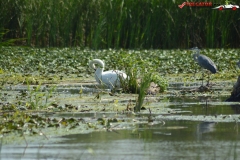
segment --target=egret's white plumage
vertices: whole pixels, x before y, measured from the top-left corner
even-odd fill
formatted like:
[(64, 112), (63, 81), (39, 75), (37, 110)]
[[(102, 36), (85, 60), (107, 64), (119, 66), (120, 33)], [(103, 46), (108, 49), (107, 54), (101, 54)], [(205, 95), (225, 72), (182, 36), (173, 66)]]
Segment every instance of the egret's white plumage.
[[(103, 84), (107, 86), (111, 89), (113, 89), (113, 87), (117, 87), (117, 88), (121, 87), (120, 80), (120, 78), (125, 79), (127, 78), (127, 76), (124, 72), (117, 70), (113, 70), (105, 71), (104, 73), (104, 67), (105, 65), (103, 61), (99, 59), (92, 59), (94, 60), (90, 61), (89, 65), (91, 68), (96, 70), (95, 73), (95, 77), (96, 81), (100, 84)], [(96, 69), (96, 68), (95, 64), (99, 64), (97, 65), (101, 66)]]

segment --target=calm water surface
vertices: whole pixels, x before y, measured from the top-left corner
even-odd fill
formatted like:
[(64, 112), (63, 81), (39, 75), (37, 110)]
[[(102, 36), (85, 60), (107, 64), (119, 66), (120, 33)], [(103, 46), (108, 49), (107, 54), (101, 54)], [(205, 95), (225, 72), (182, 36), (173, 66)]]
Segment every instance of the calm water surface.
[(202, 122), (180, 121), (166, 121), (165, 125), (161, 124), (151, 126), (146, 124), (138, 125), (135, 129), (127, 130), (114, 130), (110, 132), (96, 132), (89, 134), (77, 134), (61, 137), (57, 137), (57, 142), (35, 143), (29, 143), (29, 145), (2, 145), (1, 152), (1, 159), (104, 159), (102, 160), (109, 159), (239, 159), (240, 147), (240, 142), (239, 144), (240, 137), (238, 128), (239, 124), (235, 123), (220, 123)]
[[(234, 123), (218, 123), (199, 121), (186, 121), (180, 120), (176, 121), (172, 120), (152, 125), (146, 124), (135, 124), (129, 129), (121, 129), (113, 128), (109, 131), (95, 132), (87, 134), (72, 134), (64, 136), (55, 136), (49, 137), (43, 141), (27, 139), (28, 145), (24, 143), (4, 143), (5, 139), (1, 137), (0, 156), (0, 160), (11, 159), (57, 159), (98, 159), (102, 160), (111, 159), (168, 159), (172, 160), (187, 159), (191, 160), (194, 159), (218, 159), (231, 160), (240, 159), (240, 149), (239, 120)], [(167, 100), (166, 106), (174, 110), (188, 111), (179, 114), (188, 115), (209, 115), (213, 116), (226, 115), (236, 115), (240, 113), (240, 108), (237, 103), (231, 105), (224, 102), (227, 97), (208, 97), (202, 96), (180, 97), (170, 96)], [(93, 118), (95, 113), (89, 113), (84, 116)], [(165, 103), (160, 101), (157, 107), (161, 106)], [(130, 119), (134, 119), (133, 115)], [(60, 115), (65, 117), (66, 115)]]

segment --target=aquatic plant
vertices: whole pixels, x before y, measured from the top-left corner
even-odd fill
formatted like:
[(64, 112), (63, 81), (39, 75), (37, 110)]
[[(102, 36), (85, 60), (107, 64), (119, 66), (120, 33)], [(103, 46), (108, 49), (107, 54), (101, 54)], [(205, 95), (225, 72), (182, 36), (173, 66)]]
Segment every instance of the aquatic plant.
[[(193, 81), (198, 79), (190, 79), (193, 73), (199, 74), (199, 68), (193, 69), (195, 63), (191, 56), (186, 51), (182, 50), (115, 50), (111, 49), (105, 50), (95, 50), (76, 48), (39, 48), (17, 47), (7, 47), (3, 46), (1, 49), (0, 60), (0, 67), (3, 72), (0, 75), (0, 83), (1, 87), (0, 97), (1, 101), (0, 106), (1, 115), (0, 120), (0, 132), (4, 134), (15, 131), (21, 134), (24, 133), (34, 134), (39, 133), (41, 128), (52, 127), (59, 127), (74, 128), (83, 123), (82, 120), (75, 118), (53, 118), (39, 114), (34, 114), (35, 112), (45, 110), (43, 111), (91, 112), (97, 111), (94, 107), (85, 106), (85, 102), (82, 104), (65, 104), (61, 106), (52, 103), (56, 100), (50, 97), (55, 95), (55, 84), (60, 82), (75, 83), (87, 82), (92, 81), (94, 75), (88, 67), (89, 60), (95, 58), (102, 58), (107, 64), (106, 69), (113, 69), (122, 70), (128, 72), (131, 77), (129, 85), (127, 81), (121, 81), (124, 85), (123, 91), (129, 92), (138, 94), (131, 94), (131, 98), (122, 103), (120, 99), (122, 94), (113, 101), (109, 101), (104, 98), (101, 99), (102, 94), (110, 94), (107, 92), (103, 92), (99, 88), (99, 94), (95, 97), (105, 102), (97, 104), (97, 110), (102, 112), (111, 111), (124, 112), (125, 110), (132, 111), (132, 107), (137, 106), (135, 110), (137, 112), (142, 108), (152, 104), (144, 104), (144, 98), (146, 94), (146, 90), (150, 80), (156, 83), (164, 90), (167, 86), (167, 77), (174, 77), (168, 81), (187, 82), (189, 79)], [(205, 49), (203, 54), (210, 55), (220, 70), (215, 76), (214, 80), (225, 80), (234, 79), (239, 71), (234, 64), (238, 59), (239, 49)], [(29, 90), (22, 90), (15, 94), (10, 95), (16, 84), (27, 85)], [(112, 129), (109, 119), (100, 127), (104, 127), (108, 130)], [(80, 99), (78, 94), (83, 94), (81, 90), (76, 92), (76, 99), (81, 100), (81, 102), (86, 101), (85, 97)], [(97, 125), (90, 122), (85, 125), (97, 129)], [(136, 102), (132, 97), (136, 97)], [(115, 106), (114, 108), (105, 106)], [(26, 122), (22, 120), (26, 117)], [(168, 97), (164, 97), (169, 101)], [(13, 102), (10, 98), (14, 98)], [(40, 125), (41, 127), (34, 129)], [(30, 111), (34, 110), (34, 113)]]
[(142, 77), (139, 89), (138, 97), (136, 102), (135, 111), (138, 112), (140, 111), (143, 104), (144, 99), (148, 88), (149, 88), (151, 81), (152, 73), (145, 73)]
[[(105, 50), (95, 50), (75, 48), (42, 48), (14, 47), (2, 47), (0, 57), (0, 70), (2, 71), (0, 74), (2, 83), (7, 84), (19, 84), (23, 83), (25, 79), (30, 77), (29, 82), (31, 84), (38, 84), (40, 80), (43, 83), (56, 83), (67, 80), (78, 81), (94, 76), (92, 70), (88, 66), (89, 59), (98, 58), (104, 60), (106, 64), (106, 70), (116, 69), (117, 70), (123, 70), (130, 77), (127, 82), (120, 82), (123, 83), (127, 83), (132, 84), (132, 89), (125, 87), (126, 90), (134, 90), (135, 93), (137, 83), (134, 79), (138, 78), (141, 67), (141, 63), (147, 63), (146, 68), (152, 68), (156, 75), (158, 75), (162, 78), (169, 75), (175, 76), (177, 79), (179, 74), (185, 74), (186, 80), (195, 80), (199, 75), (200, 71), (189, 52), (185, 50), (115, 50), (111, 49)], [(218, 74), (214, 75), (214, 80), (221, 79), (233, 79), (238, 71), (236, 64), (238, 57), (239, 49), (203, 49), (202, 52), (205, 55), (210, 57), (215, 63), (218, 69)]]
[(151, 78), (151, 82), (153, 82), (159, 86), (160, 88), (159, 92), (161, 93), (162, 92), (166, 91), (168, 86), (168, 80), (165, 78), (159, 75), (159, 73), (155, 73), (157, 72), (153, 73), (152, 72)]
[(99, 118), (97, 119), (98, 123), (99, 124), (103, 126), (106, 131), (114, 131), (114, 128), (120, 124), (117, 124), (113, 126), (112, 123), (116, 123), (120, 121), (116, 118), (112, 118), (104, 117), (103, 118)]
[(80, 98), (82, 98), (83, 90), (82, 84), (81, 87), (79, 91)]
[(87, 0), (73, 0), (75, 1), (62, 0), (61, 3), (47, 0), (35, 1), (8, 0), (0, 2), (0, 21), (1, 19), (0, 29), (7, 29), (11, 31), (3, 39), (16, 38), (26, 38), (26, 40), (22, 40), (21, 44), (25, 45), (43, 47), (70, 47), (74, 46), (89, 47), (94, 49), (113, 48), (148, 48), (146, 49), (159, 48), (165, 49), (174, 48), (188, 48), (196, 45), (204, 47), (221, 48), (239, 47), (239, 43), (240, 37), (239, 33), (240, 29), (238, 23), (238, 12), (213, 10), (209, 7), (201, 8), (184, 6), (181, 10), (178, 5), (184, 2), (181, 0), (160, 0), (142, 1), (107, 0), (103, 1)]
[(37, 134), (45, 136), (47, 140), (48, 139), (47, 137), (41, 130), (45, 128), (55, 127), (56, 128), (62, 128), (73, 129), (79, 126), (80, 125), (85, 125), (84, 121), (82, 119), (76, 118), (63, 118), (65, 117), (54, 118), (48, 117), (44, 115), (36, 114), (30, 112), (22, 111), (17, 109), (16, 106), (12, 105), (12, 109), (7, 109), (12, 112), (7, 112), (1, 113), (0, 122), (0, 135), (4, 135), (10, 133), (16, 133), (20, 136), (24, 136), (25, 134), (30, 135), (35, 135)]
[(26, 107), (28, 107), (30, 109), (44, 109), (51, 105), (54, 102), (49, 102), (49, 99), (52, 95), (56, 88), (56, 86), (49, 87), (48, 84), (45, 89), (46, 90), (42, 90), (42, 87), (41, 82), (39, 85), (31, 87), (27, 79), (26, 82), (27, 80), (28, 92), (27, 90), (28, 94), (29, 100), (26, 101)]

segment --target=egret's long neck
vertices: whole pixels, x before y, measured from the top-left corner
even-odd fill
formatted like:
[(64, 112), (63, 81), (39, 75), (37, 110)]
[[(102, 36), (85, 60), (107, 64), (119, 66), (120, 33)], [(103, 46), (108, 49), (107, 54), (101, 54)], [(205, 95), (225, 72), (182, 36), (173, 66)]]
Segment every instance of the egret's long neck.
[(102, 61), (99, 59), (96, 59), (92, 60), (89, 64), (89, 65), (92, 69), (96, 69), (95, 66), (95, 64), (101, 65), (100, 66), (104, 71), (104, 65), (103, 61)]
[(95, 66), (92, 60), (89, 64), (89, 66), (90, 68), (95, 69)]
[(99, 66), (96, 71), (97, 72), (102, 74), (102, 73), (104, 69), (104, 65), (103, 61), (99, 60), (95, 60), (95, 64), (96, 62)]
[(96, 77), (97, 81), (102, 80), (102, 76), (104, 69), (104, 65), (103, 61), (99, 60), (95, 60), (95, 64), (96, 62), (99, 66), (96, 70), (95, 75), (95, 79)]
[(96, 77), (97, 75), (99, 79), (101, 77), (103, 72), (103, 68), (97, 68), (96, 73), (95, 71)]

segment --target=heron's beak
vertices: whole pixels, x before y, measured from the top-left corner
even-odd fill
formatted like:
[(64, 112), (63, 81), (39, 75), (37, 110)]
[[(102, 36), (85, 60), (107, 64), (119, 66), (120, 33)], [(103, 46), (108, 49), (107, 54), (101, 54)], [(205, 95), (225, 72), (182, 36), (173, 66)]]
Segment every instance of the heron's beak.
[(193, 47), (193, 48), (188, 49), (190, 50), (196, 50), (200, 48), (197, 47)]

